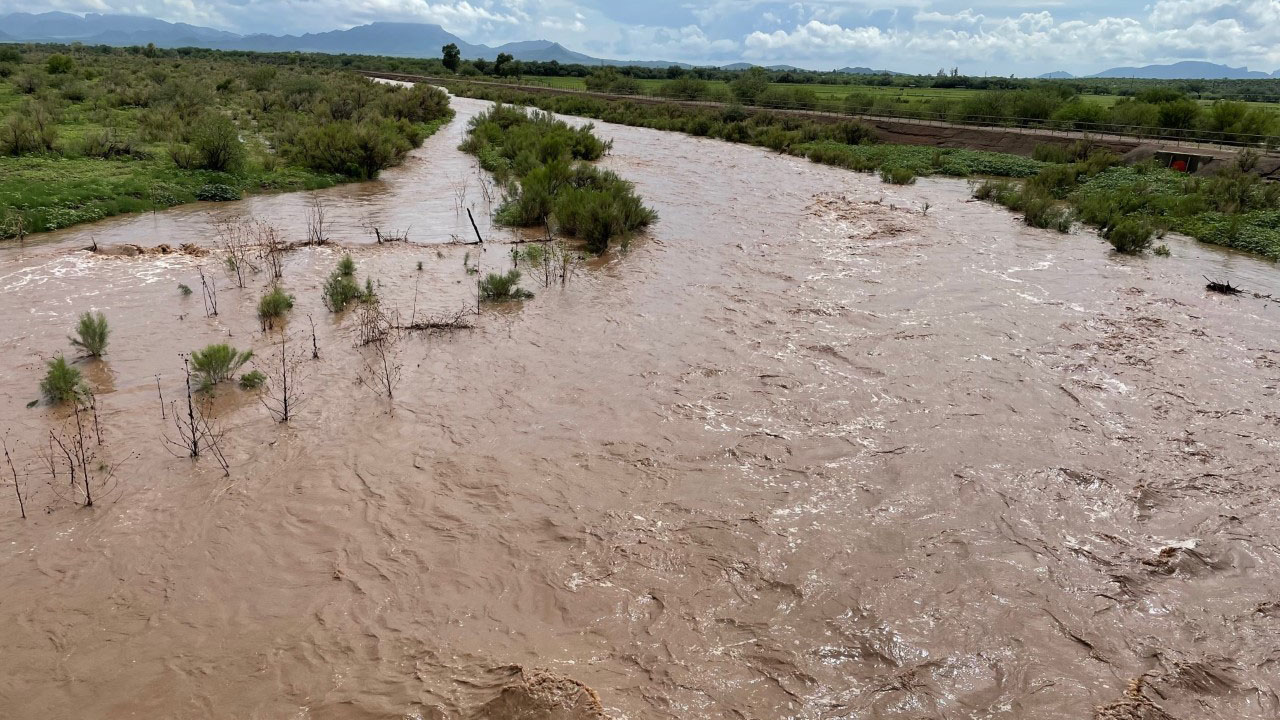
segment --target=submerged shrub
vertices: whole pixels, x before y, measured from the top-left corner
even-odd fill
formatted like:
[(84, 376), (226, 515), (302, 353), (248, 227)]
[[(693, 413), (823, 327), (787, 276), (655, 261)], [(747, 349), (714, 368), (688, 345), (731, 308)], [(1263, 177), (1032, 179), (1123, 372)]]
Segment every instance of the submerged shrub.
[(898, 185), (907, 185), (914, 184), (917, 178), (915, 172), (908, 168), (898, 167), (884, 168), (880, 171), (880, 175), (882, 182)]
[(241, 388), (247, 390), (253, 390), (262, 388), (266, 384), (267, 376), (262, 371), (256, 370), (241, 375), (239, 382)]
[(505, 273), (489, 273), (479, 281), (479, 290), (481, 298), (486, 301), (504, 301), (531, 298), (532, 294), (519, 287), (519, 282), (521, 278), (521, 272), (515, 268)]
[(1105, 233), (1105, 237), (1118, 252), (1129, 254), (1139, 254), (1151, 247), (1153, 242), (1154, 230), (1146, 221), (1136, 218), (1124, 218), (1118, 222)]
[(294, 297), (286, 293), (280, 286), (276, 285), (260, 299), (258, 306), (258, 315), (264, 330), (272, 328), (277, 320), (283, 318), (286, 313), (294, 307)]
[(355, 279), (356, 265), (350, 255), (345, 255), (327, 279), (322, 289), (323, 300), (327, 308), (334, 313), (342, 310), (351, 302), (361, 299), (366, 295)]
[(1025, 223), (1030, 226), (1045, 229), (1052, 229), (1064, 233), (1069, 232), (1072, 224), (1072, 216), (1071, 211), (1049, 196), (1035, 193), (1029, 188), (1023, 189), (1022, 207)]
[(227, 344), (213, 344), (191, 353), (191, 369), (198, 379), (200, 388), (206, 390), (233, 377), (236, 372), (254, 355), (251, 350), (241, 351)]
[(44, 398), (51, 404), (60, 404), (76, 400), (83, 393), (84, 389), (81, 373), (67, 362), (64, 356), (60, 355), (48, 361), (46, 375), (40, 384), (40, 390)]
[(88, 355), (94, 357), (101, 357), (105, 352), (108, 344), (109, 330), (108, 324), (104, 314), (100, 312), (96, 313), (85, 312), (80, 316), (76, 329), (77, 337), (69, 339), (72, 345), (81, 349)]

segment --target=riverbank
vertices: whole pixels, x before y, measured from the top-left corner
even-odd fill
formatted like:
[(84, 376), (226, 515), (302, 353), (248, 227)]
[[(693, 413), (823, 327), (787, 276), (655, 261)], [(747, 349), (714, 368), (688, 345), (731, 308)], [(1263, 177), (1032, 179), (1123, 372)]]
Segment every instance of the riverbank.
[[(877, 143), (873, 129), (856, 123), (807, 120), (762, 110), (739, 108), (708, 109), (669, 103), (642, 103), (458, 82), (445, 84), (453, 94), (541, 108), (547, 111), (749, 144), (860, 172), (883, 172), (888, 179), (895, 170), (907, 172), (905, 177), (939, 175), (964, 178), (1006, 178), (1020, 181), (1016, 190), (997, 195), (1012, 209), (1021, 213), (1028, 224), (1044, 227), (1048, 221), (1067, 232), (1076, 221), (1107, 234), (1122, 215), (1139, 222), (1147, 239), (1168, 231), (1182, 232), (1201, 241), (1261, 255), (1272, 260), (1280, 258), (1280, 185), (1262, 180), (1255, 171), (1260, 157), (1250, 152), (1220, 162), (1218, 171), (1207, 177), (1192, 177), (1161, 167), (1149, 158), (1130, 168), (1123, 168), (1123, 157), (1083, 140), (1069, 146), (1043, 145), (1034, 153), (1044, 161), (1011, 154), (962, 149)], [(1028, 194), (1045, 185), (1051, 188), (1028, 202)], [(1092, 170), (1085, 176), (1076, 167), (1087, 164)], [(1028, 205), (1038, 208), (1037, 214), (1025, 212)]]
[(407, 89), (368, 80), (350, 72), (256, 64), (239, 59), (146, 58), (117, 48), (101, 52), (79, 49), (68, 55), (29, 51), (0, 77), (0, 110), (7, 116), (0, 130), (0, 240), (21, 238), (121, 214), (153, 211), (197, 201), (227, 201), (251, 194), (317, 189), (375, 177), (380, 170), (398, 163), (452, 117), (445, 95), (432, 88)]

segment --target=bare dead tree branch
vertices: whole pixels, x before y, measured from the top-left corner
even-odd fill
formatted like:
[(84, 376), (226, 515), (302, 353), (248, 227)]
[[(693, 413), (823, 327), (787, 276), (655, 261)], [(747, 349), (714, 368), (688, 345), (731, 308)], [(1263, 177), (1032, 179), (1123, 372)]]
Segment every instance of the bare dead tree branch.
[(266, 390), (259, 396), (260, 401), (278, 423), (287, 423), (306, 400), (301, 388), (304, 381), (303, 370), (304, 361), (299, 353), (290, 353), (288, 346), (288, 337), (285, 333), (281, 338), (278, 352), (264, 365), (268, 378)]

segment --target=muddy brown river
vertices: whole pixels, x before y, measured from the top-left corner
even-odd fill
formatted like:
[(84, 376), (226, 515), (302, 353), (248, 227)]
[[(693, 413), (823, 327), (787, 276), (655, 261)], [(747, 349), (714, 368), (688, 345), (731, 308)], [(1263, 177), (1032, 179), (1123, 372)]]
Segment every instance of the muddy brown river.
[[(411, 335), (402, 347), (403, 379), (390, 402), (365, 383), (352, 315), (326, 312), (318, 289), (344, 249), (313, 247), (288, 254), (283, 285), (298, 298), (286, 331), (309, 346), (313, 318), (321, 357), (304, 363), (306, 401), (289, 425), (276, 424), (251, 393), (227, 385), (214, 404), (231, 473), (165, 449), (174, 424), (160, 404), (182, 398), (182, 353), (223, 340), (268, 356), (280, 333), (262, 334), (254, 312), (266, 275), (235, 289), (215, 256), (89, 254), (83, 246), (214, 244), (217, 219), (251, 215), (302, 241), (311, 195), (325, 199), (333, 236), (402, 313), (441, 313), (474, 305), (474, 279), (463, 271), (464, 254), (487, 270), (509, 268), (508, 232), (490, 227), (480, 174), (456, 146), (481, 101), (455, 99), (459, 118), (379, 182), (108, 220), (0, 249), (0, 417), (27, 497), (24, 521), (9, 483), (0, 490), (0, 717), (22, 719), (692, 718), (1114, 720), (1265, 719), (1280, 716), (1280, 305), (1251, 293), (1280, 295), (1274, 264), (1171, 237), (1172, 257), (1117, 258), (1092, 232), (1066, 236), (1027, 228), (1003, 209), (970, 201), (965, 182), (924, 179), (909, 188), (745, 146), (621, 126), (597, 125), (616, 145), (604, 163), (633, 181), (662, 218), (649, 234), (581, 269), (565, 287), (541, 288), (522, 306), (486, 307), (472, 330)], [(103, 310), (115, 330), (107, 357), (77, 362), (97, 393), (104, 463), (118, 464), (115, 487), (92, 508), (74, 507), (42, 458), (50, 429), (66, 427), (68, 413), (33, 401), (46, 358), (64, 351), (76, 314)], [(489, 242), (484, 252), (450, 243), (473, 232), (459, 204), (472, 207)], [(218, 281), (219, 316), (204, 316), (197, 266)], [(375, 245), (366, 226), (408, 231), (413, 245)], [(1205, 292), (1205, 274), (1251, 291), (1236, 298)]]

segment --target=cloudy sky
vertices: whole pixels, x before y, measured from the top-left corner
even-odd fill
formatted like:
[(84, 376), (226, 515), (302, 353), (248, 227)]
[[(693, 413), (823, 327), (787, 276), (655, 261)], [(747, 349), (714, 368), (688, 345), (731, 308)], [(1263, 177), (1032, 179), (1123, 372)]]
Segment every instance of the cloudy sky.
[(799, 2), (765, 0), (322, 0), (0, 0), (0, 10), (135, 13), (240, 32), (301, 33), (348, 27), (377, 20), (436, 22), (468, 41), (495, 44), (514, 40), (549, 39), (597, 57), (715, 63), (747, 60), (763, 64), (786, 63), (823, 69), (852, 65), (920, 72), (955, 66), (968, 73), (1029, 75), (1059, 69), (1081, 74), (1110, 67), (1187, 60), (1206, 60), (1270, 72), (1280, 69), (1280, 0), (1052, 0), (1038, 3), (1015, 0), (818, 0)]

